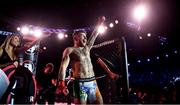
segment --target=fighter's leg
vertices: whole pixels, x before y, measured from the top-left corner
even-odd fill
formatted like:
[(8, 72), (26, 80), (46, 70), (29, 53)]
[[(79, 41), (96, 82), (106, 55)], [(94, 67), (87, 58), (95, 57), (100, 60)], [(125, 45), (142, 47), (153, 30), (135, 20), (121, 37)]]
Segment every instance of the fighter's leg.
[(77, 104), (86, 104), (87, 102), (87, 92), (86, 94), (85, 90), (83, 90), (82, 85), (83, 87), (82, 83), (75, 81), (74, 82), (73, 89), (74, 103)]
[(88, 94), (88, 100), (90, 103), (103, 104), (103, 101), (102, 96), (100, 92), (97, 84), (95, 80), (88, 83), (89, 86), (87, 94)]
[[(75, 95), (74, 99), (74, 103), (77, 104), (86, 104), (87, 102), (87, 93), (81, 90), (78, 92), (79, 93)], [(78, 96), (77, 97), (77, 95), (78, 95)]]
[(80, 91), (80, 104), (86, 104), (87, 102), (87, 97), (88, 97), (87, 93), (81, 90)]
[(96, 92), (96, 104), (103, 104), (103, 99), (98, 87), (97, 85)]

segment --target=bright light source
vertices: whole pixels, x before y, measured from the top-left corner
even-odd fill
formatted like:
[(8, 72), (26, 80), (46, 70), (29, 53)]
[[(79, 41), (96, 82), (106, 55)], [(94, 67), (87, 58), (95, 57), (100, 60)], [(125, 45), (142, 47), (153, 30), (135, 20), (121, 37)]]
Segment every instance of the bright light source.
[(35, 33), (33, 32), (35, 31), (31, 30), (28, 32), (32, 35)]
[(44, 47), (42, 48), (45, 50), (48, 48)]
[(17, 31), (20, 31), (22, 29), (19, 27), (17, 27)]
[(114, 27), (114, 25), (115, 24), (111, 23), (109, 25), (110, 28)]
[(115, 20), (115, 24), (118, 24), (119, 21), (117, 20)]
[(139, 36), (139, 39), (142, 39), (142, 36)]
[(143, 19), (146, 15), (147, 14), (146, 11), (147, 13), (145, 6), (143, 5), (139, 5), (139, 6), (135, 8), (134, 13), (134, 17), (139, 21)]
[(148, 57), (147, 61), (149, 62), (150, 60)]
[(101, 25), (98, 27), (98, 32), (101, 34), (105, 32), (106, 28), (105, 30), (105, 26)]
[(59, 39), (63, 39), (64, 38), (64, 34), (63, 33), (59, 33), (58, 36)]
[(148, 33), (147, 36), (150, 37), (151, 37), (151, 33)]
[(40, 37), (42, 36), (42, 31), (38, 29), (34, 31), (34, 36), (39, 38)]
[(65, 34), (65, 38), (69, 37), (67, 36), (69, 35)]
[(159, 56), (157, 56), (156, 59), (159, 60)]
[(27, 27), (22, 27), (21, 32), (21, 33), (25, 35), (29, 33), (29, 28)]
[(174, 52), (176, 55), (178, 53), (176, 49)]
[(169, 57), (169, 55), (167, 54), (164, 56)]
[(139, 63), (142, 61), (140, 60), (136, 61)]

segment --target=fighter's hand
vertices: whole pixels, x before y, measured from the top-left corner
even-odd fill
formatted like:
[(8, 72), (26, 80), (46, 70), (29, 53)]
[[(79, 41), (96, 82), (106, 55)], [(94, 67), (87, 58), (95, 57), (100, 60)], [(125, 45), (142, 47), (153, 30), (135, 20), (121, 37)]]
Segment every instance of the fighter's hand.
[(69, 92), (67, 86), (65, 85), (65, 81), (60, 81), (57, 83), (57, 87), (55, 93), (55, 94), (59, 95), (57, 94), (61, 95), (62, 95), (62, 94), (66, 96), (66, 94), (67, 96)]
[(98, 23), (101, 24), (106, 20), (105, 17), (106, 16), (100, 16), (98, 19)]
[(110, 73), (109, 75), (111, 79), (116, 80), (119, 78), (119, 75), (114, 73)]
[(68, 88), (66, 86), (64, 87), (57, 87), (55, 93), (55, 94), (59, 95), (63, 95), (62, 94), (66, 96), (69, 94)]

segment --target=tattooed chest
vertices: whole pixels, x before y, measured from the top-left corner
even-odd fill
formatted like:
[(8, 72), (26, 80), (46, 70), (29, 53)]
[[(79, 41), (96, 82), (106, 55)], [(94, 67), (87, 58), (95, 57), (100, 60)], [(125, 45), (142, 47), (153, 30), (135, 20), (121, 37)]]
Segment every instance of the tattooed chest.
[(80, 61), (88, 62), (89, 58), (90, 60), (90, 55), (87, 51), (81, 50), (75, 50), (77, 51), (73, 51), (75, 52), (71, 54), (72, 61), (73, 60), (78, 61), (82, 62)]

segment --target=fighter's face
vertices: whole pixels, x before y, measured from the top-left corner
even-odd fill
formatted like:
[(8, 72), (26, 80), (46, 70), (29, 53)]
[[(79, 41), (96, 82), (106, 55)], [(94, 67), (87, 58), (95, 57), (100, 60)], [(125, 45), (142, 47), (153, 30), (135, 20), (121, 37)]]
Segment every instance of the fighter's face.
[(87, 40), (86, 33), (79, 33), (78, 38), (78, 42), (80, 47), (84, 47), (87, 43)]
[(13, 36), (10, 42), (11, 45), (15, 47), (19, 46), (20, 42), (20, 40), (18, 36)]

